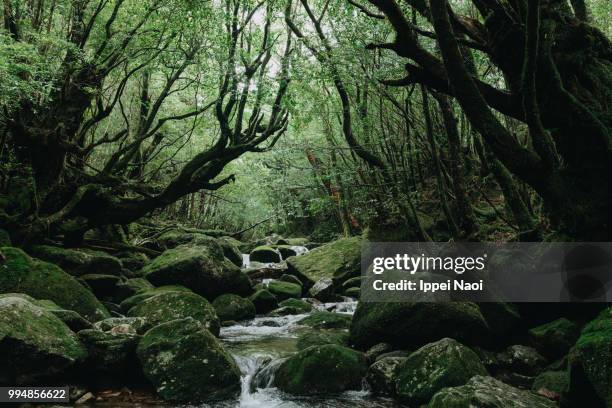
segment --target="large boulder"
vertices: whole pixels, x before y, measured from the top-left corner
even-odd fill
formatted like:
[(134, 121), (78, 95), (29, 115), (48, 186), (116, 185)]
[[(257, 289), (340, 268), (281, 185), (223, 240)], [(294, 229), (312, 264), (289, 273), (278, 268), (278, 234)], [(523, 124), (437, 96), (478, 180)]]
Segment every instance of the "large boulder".
[(528, 408), (554, 408), (558, 405), (552, 401), (533, 393), (515, 388), (491, 377), (479, 376), (474, 376), (464, 386), (445, 388), (436, 393), (426, 408)]
[(231, 237), (222, 237), (218, 239), (218, 241), (222, 248), (224, 256), (237, 266), (240, 267), (242, 266), (243, 262), (242, 254), (239, 248), (240, 248), (241, 242)]
[(173, 320), (191, 317), (216, 336), (218, 336), (220, 331), (220, 322), (213, 306), (204, 298), (194, 293), (185, 291), (172, 291), (161, 293), (146, 299), (136, 305), (129, 310), (127, 315), (131, 317), (144, 317), (150, 327)]
[(338, 297), (334, 295), (334, 284), (332, 278), (321, 278), (310, 288), (308, 293), (311, 297), (323, 302), (333, 302)]
[(224, 350), (218, 341), (205, 327), (195, 320), (189, 318), (169, 322), (159, 325), (145, 333), (137, 346), (137, 353), (145, 375), (161, 397), (169, 401), (196, 402), (228, 398), (238, 392), (240, 388), (240, 372), (232, 357)]
[(414, 349), (442, 338), (449, 337), (469, 346), (474, 345), (486, 344), (489, 336), (488, 327), (477, 305), (469, 302), (448, 302), (438, 303), (434, 302), (402, 303), (397, 302), (381, 303), (369, 303), (359, 302), (351, 323), (350, 332), (350, 342), (358, 348), (364, 350), (376, 344), (384, 342), (392, 344), (396, 349)]
[(533, 377), (541, 372), (547, 363), (547, 359), (540, 354), (534, 348), (522, 345), (511, 345), (503, 351), (497, 354), (497, 365), (503, 370), (505, 370), (525, 376)]
[(225, 294), (218, 297), (213, 301), (212, 305), (215, 309), (217, 315), (221, 321), (237, 321), (249, 319), (255, 317), (256, 309), (253, 303), (249, 299), (240, 297), (240, 296), (232, 294)]
[(162, 293), (173, 292), (192, 292), (188, 289), (183, 286), (175, 285), (170, 285), (158, 287), (154, 287), (153, 288), (151, 284), (151, 289), (142, 290), (135, 294), (127, 298), (120, 303), (120, 308), (125, 314), (132, 308), (143, 301), (157, 295)]
[(361, 353), (339, 345), (328, 344), (319, 346), (313, 346), (296, 353), (281, 364), (276, 373), (274, 383), (280, 390), (293, 394), (300, 394), (304, 395), (334, 393), (355, 389), (361, 389), (361, 382), (367, 371), (367, 364), (365, 356)]
[(0, 261), (0, 293), (25, 293), (37, 299), (47, 299), (53, 301), (62, 308), (75, 311), (88, 320), (94, 322), (109, 317), (109, 312), (96, 298), (93, 294), (74, 278), (55, 265), (34, 259), (29, 256), (20, 249), (11, 247), (5, 247), (0, 249), (5, 258)]
[(569, 393), (571, 398), (588, 406), (597, 407), (612, 407), (612, 307), (607, 307), (599, 316), (584, 327), (578, 340), (568, 355), (568, 359), (570, 379)]
[(278, 301), (276, 297), (272, 293), (266, 289), (258, 290), (249, 298), (254, 305), (256, 310), (256, 313), (260, 314), (264, 314), (278, 307)]
[(366, 377), (366, 379), (371, 388), (374, 393), (378, 394), (395, 395), (395, 382), (398, 368), (408, 357), (396, 357), (388, 356), (380, 359), (374, 362), (369, 368)]
[(351, 316), (346, 314), (328, 312), (326, 311), (318, 311), (298, 321), (297, 324), (307, 326), (316, 329), (345, 329), (349, 327), (351, 320)]
[(78, 276), (86, 274), (95, 274), (120, 275), (123, 267), (121, 261), (117, 258), (100, 251), (85, 249), (71, 249), (44, 245), (32, 246), (31, 254), (35, 257), (55, 264), (73, 276)]
[(529, 334), (535, 347), (542, 353), (550, 358), (558, 358), (566, 355), (571, 348), (576, 342), (580, 335), (580, 329), (577, 324), (565, 318), (561, 318), (529, 330)]
[(311, 304), (301, 299), (290, 298), (292, 299), (287, 299), (279, 303), (279, 307), (287, 307), (294, 308), (298, 313), (295, 314), (307, 313), (312, 311), (313, 307)]
[(143, 268), (144, 275), (154, 286), (171, 285), (182, 285), (211, 300), (224, 293), (233, 293), (243, 296), (249, 296), (252, 292), (250, 279), (239, 268), (224, 257), (222, 251), (206, 246), (179, 246), (179, 247), (167, 250)]
[(69, 329), (67, 325), (52, 313), (44, 308), (36, 305), (21, 297), (11, 296), (3, 296), (0, 300), (0, 383), (13, 385), (22, 384), (32, 384), (44, 379), (56, 379), (76, 364), (84, 361), (87, 356), (87, 352), (74, 333)]
[(287, 258), (287, 263), (290, 273), (299, 277), (301, 281), (307, 283), (307, 286), (311, 286), (321, 278), (332, 278), (337, 285), (341, 284), (346, 280), (360, 275), (361, 255), (361, 243), (362, 241), (360, 237), (352, 237), (350, 238), (344, 238), (314, 249), (307, 253), (299, 256)]
[(291, 298), (300, 298), (302, 293), (302, 287), (294, 283), (280, 281), (276, 280), (271, 280), (273, 281), (268, 282), (267, 289), (270, 292), (280, 301)]
[(331, 330), (315, 330), (306, 332), (300, 334), (297, 341), (296, 346), (298, 350), (302, 350), (312, 346), (315, 346), (329, 344), (335, 344), (345, 346), (347, 345), (348, 335), (345, 331)]
[(115, 288), (113, 295), (114, 300), (119, 303), (130, 297), (142, 292), (150, 290), (154, 288), (154, 287), (150, 282), (143, 278), (133, 278), (131, 279), (127, 279), (123, 281), (118, 282)]
[(250, 256), (250, 260), (252, 261), (266, 263), (276, 263), (281, 262), (282, 258), (281, 253), (276, 249), (272, 247), (268, 246), (258, 246), (251, 251)]
[(396, 370), (395, 390), (398, 397), (401, 401), (411, 406), (417, 406), (427, 403), (435, 393), (443, 388), (464, 385), (472, 377), (476, 375), (488, 375), (487, 371), (476, 354), (467, 347), (450, 338), (445, 338), (434, 343), (427, 344), (411, 354)]

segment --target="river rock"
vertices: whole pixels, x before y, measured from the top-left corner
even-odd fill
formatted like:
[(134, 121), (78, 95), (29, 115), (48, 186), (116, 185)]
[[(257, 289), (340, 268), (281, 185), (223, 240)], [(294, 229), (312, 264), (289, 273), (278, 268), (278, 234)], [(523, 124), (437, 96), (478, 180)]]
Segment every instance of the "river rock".
[(276, 297), (272, 293), (266, 289), (259, 289), (249, 298), (254, 305), (256, 310), (256, 313), (261, 314), (265, 314), (278, 307), (278, 301)]
[(142, 366), (144, 374), (149, 381), (156, 389), (158, 394), (165, 400), (187, 402), (198, 402), (228, 398), (236, 394), (240, 388), (240, 372), (232, 357), (224, 350), (216, 338), (201, 324), (193, 319), (176, 320), (161, 324), (146, 332), (140, 341), (137, 348), (137, 354)]
[(34, 259), (29, 256), (20, 249), (11, 247), (5, 247), (0, 249), (5, 258), (0, 261), (0, 293), (11, 293), (15, 292), (28, 294), (36, 299), (50, 299), (62, 308), (75, 311), (91, 322), (110, 317), (109, 313), (93, 294), (74, 278), (55, 265)]
[(566, 355), (571, 348), (576, 342), (580, 335), (580, 329), (578, 325), (565, 318), (561, 318), (556, 320), (529, 330), (529, 334), (532, 341), (536, 348), (543, 354), (550, 358), (558, 358)]
[(311, 304), (301, 299), (290, 298), (292, 299), (287, 299), (279, 303), (279, 307), (290, 307), (294, 309), (299, 312), (295, 314), (307, 313), (312, 311), (313, 307)]
[(351, 320), (351, 316), (346, 314), (328, 312), (326, 311), (318, 311), (298, 321), (298, 324), (311, 327), (315, 329), (345, 329), (349, 327)]
[(399, 399), (410, 406), (417, 406), (427, 403), (436, 392), (443, 388), (464, 385), (472, 377), (476, 375), (488, 375), (487, 371), (476, 354), (467, 347), (450, 338), (445, 338), (436, 342), (428, 344), (409, 355), (405, 361), (396, 369), (395, 392)]
[(118, 282), (115, 288), (115, 292), (113, 294), (113, 299), (119, 303), (130, 297), (135, 295), (138, 293), (153, 289), (154, 287), (150, 282), (143, 278), (132, 278)]
[(366, 380), (375, 394), (395, 395), (395, 384), (397, 369), (408, 357), (386, 357), (374, 362), (369, 368), (366, 376)]
[(271, 280), (273, 281), (268, 282), (267, 289), (269, 291), (280, 301), (290, 298), (300, 298), (302, 293), (302, 286), (292, 283), (275, 280)]
[(361, 382), (367, 371), (367, 363), (363, 354), (343, 346), (329, 344), (320, 346), (312, 346), (296, 353), (281, 364), (276, 373), (274, 383), (280, 390), (293, 394), (301, 394), (310, 395), (315, 394), (336, 393), (348, 390), (356, 390), (361, 389)]
[(250, 260), (252, 261), (266, 263), (274, 263), (281, 262), (281, 255), (279, 251), (274, 248), (270, 246), (258, 246), (251, 251), (250, 256)]
[(543, 394), (552, 392), (560, 396), (562, 394), (567, 392), (569, 384), (569, 377), (567, 371), (546, 371), (536, 377), (531, 388), (534, 392)]
[(95, 274), (120, 275), (123, 268), (121, 261), (117, 258), (100, 251), (85, 249), (70, 249), (45, 245), (32, 246), (31, 254), (35, 257), (54, 264), (58, 266), (73, 276), (80, 276), (86, 274)]
[(528, 408), (554, 408), (557, 406), (554, 402), (530, 392), (518, 389), (488, 376), (474, 376), (464, 386), (445, 388), (436, 393), (426, 408)]
[(497, 363), (501, 368), (521, 375), (533, 377), (540, 373), (543, 369), (547, 362), (546, 358), (541, 355), (534, 348), (522, 345), (514, 345), (509, 347), (497, 355)]
[(241, 267), (243, 262), (242, 255), (240, 249), (241, 242), (231, 237), (226, 236), (218, 239), (218, 242), (221, 246), (225, 257), (237, 266)]
[(94, 328), (100, 331), (114, 333), (137, 334), (142, 335), (147, 329), (148, 325), (147, 320), (143, 317), (112, 317), (114, 318), (105, 319), (95, 323)]
[(333, 302), (338, 297), (334, 293), (334, 284), (332, 278), (320, 278), (309, 290), (309, 295), (314, 298), (323, 302)]
[(365, 350), (374, 345), (383, 342), (389, 343), (398, 349), (414, 349), (441, 338), (449, 337), (469, 346), (473, 345), (486, 344), (489, 338), (488, 327), (477, 305), (469, 302), (445, 302), (441, 303), (431, 302), (409, 302), (369, 303), (359, 302), (350, 326), (350, 342), (360, 349)]
[(150, 261), (149, 257), (145, 254), (141, 252), (135, 251), (123, 251), (116, 254), (116, 256), (121, 262), (124, 268), (130, 271), (126, 276), (132, 276), (137, 273)]
[(298, 350), (302, 350), (312, 346), (315, 346), (329, 344), (334, 344), (346, 346), (348, 341), (348, 334), (340, 331), (326, 330), (319, 330), (315, 331), (311, 331), (300, 334), (297, 341), (296, 346)]
[(142, 269), (145, 277), (155, 286), (170, 285), (182, 285), (211, 300), (224, 293), (232, 293), (244, 296), (252, 294), (251, 280), (239, 268), (224, 257), (221, 250), (205, 246), (180, 246), (166, 251)]
[(139, 364), (135, 352), (139, 337), (136, 333), (129, 330), (122, 331), (116, 329), (117, 326), (107, 331), (92, 329), (82, 330), (78, 334), (81, 341), (86, 347), (88, 351), (88, 356), (86, 363), (88, 369), (94, 372), (94, 377), (96, 382), (102, 382), (106, 385), (108, 382), (121, 385), (121, 380), (126, 381), (133, 381), (139, 374)]
[(367, 359), (369, 363), (376, 361), (377, 358), (381, 355), (393, 351), (393, 347), (390, 344), (386, 343), (380, 343), (378, 344), (373, 346), (367, 350), (365, 354)]
[(581, 402), (586, 406), (591, 406), (595, 407), (602, 406), (612, 407), (612, 307), (607, 307), (599, 316), (584, 327), (578, 340), (568, 355), (569, 373), (570, 382), (569, 391), (570, 396), (577, 402)]
[(287, 258), (287, 263), (290, 273), (295, 275), (308, 286), (311, 286), (321, 278), (332, 278), (338, 286), (348, 279), (360, 275), (361, 255), (361, 237), (352, 237), (338, 240), (314, 249), (307, 253), (299, 256)]
[(87, 352), (74, 333), (69, 329), (67, 325), (52, 313), (44, 308), (36, 305), (21, 297), (5, 296), (0, 299), (0, 383), (12, 385), (27, 384), (34, 384), (45, 379), (57, 380), (59, 376), (65, 373), (77, 364), (85, 360)]
[(361, 294), (361, 289), (357, 287), (350, 287), (343, 292), (344, 296), (349, 297), (355, 299), (359, 299)]
[(173, 292), (192, 292), (189, 289), (179, 285), (166, 285), (168, 286), (153, 287), (150, 289), (140, 291), (136, 294), (126, 299), (120, 303), (120, 309), (126, 314), (130, 309), (138, 304), (143, 301), (154, 296), (162, 293)]
[(302, 286), (302, 283), (296, 276), (287, 274), (282, 274), (278, 279), (278, 280), (292, 283)]
[(194, 293), (183, 291), (161, 293), (142, 301), (128, 311), (127, 315), (131, 317), (145, 317), (150, 328), (159, 324), (178, 319), (190, 317), (199, 322), (214, 335), (218, 337), (220, 330), (220, 321), (213, 306), (204, 298)]
[(249, 299), (240, 297), (240, 296), (232, 294), (225, 294), (218, 297), (213, 301), (212, 305), (215, 309), (217, 315), (221, 321), (237, 321), (250, 319), (255, 317), (256, 311), (255, 305)]

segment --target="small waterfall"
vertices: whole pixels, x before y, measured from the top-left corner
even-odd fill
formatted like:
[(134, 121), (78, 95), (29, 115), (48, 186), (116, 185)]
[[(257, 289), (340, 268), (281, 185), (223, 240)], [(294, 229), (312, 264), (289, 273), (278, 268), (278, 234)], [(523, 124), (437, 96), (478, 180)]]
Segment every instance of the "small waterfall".
[(251, 262), (250, 261), (250, 254), (244, 254), (243, 252), (242, 257), (242, 268), (247, 268), (249, 267)]
[(306, 253), (309, 252), (308, 248), (307, 248), (304, 246), (291, 246), (291, 248), (296, 254), (296, 256), (298, 256)]

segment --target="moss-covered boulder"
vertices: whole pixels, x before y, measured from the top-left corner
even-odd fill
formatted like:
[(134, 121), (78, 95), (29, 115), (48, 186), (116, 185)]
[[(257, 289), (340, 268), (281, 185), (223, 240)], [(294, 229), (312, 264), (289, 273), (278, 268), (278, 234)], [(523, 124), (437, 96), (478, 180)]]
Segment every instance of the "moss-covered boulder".
[(307, 313), (311, 311), (312, 311), (313, 307), (311, 304), (301, 299), (290, 298), (292, 299), (287, 299), (279, 303), (280, 308), (281, 307), (290, 307), (294, 308), (300, 313)]
[(95, 374), (95, 378), (98, 382), (102, 381), (106, 382), (117, 383), (121, 380), (128, 380), (132, 381), (140, 374), (139, 365), (135, 352), (139, 337), (135, 332), (119, 330), (112, 328), (107, 331), (92, 329), (83, 330), (78, 333), (79, 338), (88, 350), (88, 356), (86, 363), (88, 369)]
[(359, 302), (351, 323), (350, 332), (350, 342), (360, 349), (365, 350), (378, 343), (389, 343), (397, 349), (414, 349), (446, 337), (453, 338), (467, 346), (486, 344), (489, 338), (488, 327), (477, 305), (469, 302), (420, 302), (416, 303), (410, 302), (369, 303)]
[(436, 342), (428, 344), (409, 355), (407, 359), (396, 369), (395, 391), (398, 398), (403, 402), (411, 406), (417, 406), (427, 403), (435, 393), (443, 388), (464, 385), (472, 377), (476, 375), (488, 375), (487, 371), (476, 354), (467, 347), (450, 338), (445, 338)]
[(290, 273), (299, 277), (302, 282), (308, 283), (307, 286), (311, 286), (317, 281), (322, 278), (332, 278), (336, 284), (340, 284), (350, 278), (360, 275), (361, 255), (361, 243), (362, 241), (360, 237), (352, 237), (338, 240), (314, 249), (307, 253), (299, 256), (288, 258), (287, 263)]
[(546, 324), (541, 325), (529, 330), (530, 337), (534, 345), (541, 353), (550, 358), (558, 358), (564, 356), (576, 342), (580, 335), (580, 329), (577, 324), (565, 318), (561, 318)]
[(292, 283), (275, 280), (273, 280), (267, 283), (267, 290), (273, 294), (280, 301), (290, 298), (300, 298), (302, 293), (302, 286)]
[(241, 242), (231, 237), (222, 237), (218, 239), (218, 241), (222, 248), (224, 256), (237, 266), (241, 267), (243, 263), (242, 253), (240, 250)]
[(361, 289), (358, 287), (350, 287), (345, 290), (343, 294), (344, 296), (356, 299), (359, 299), (361, 294)]
[(349, 327), (351, 320), (351, 316), (346, 314), (328, 312), (326, 311), (318, 311), (298, 321), (298, 324), (311, 327), (317, 329), (345, 329)]
[(260, 314), (264, 314), (278, 307), (278, 301), (276, 297), (271, 292), (266, 289), (257, 290), (253, 295), (252, 294), (249, 298), (255, 307), (256, 313)]
[(506, 384), (491, 377), (479, 376), (474, 376), (464, 386), (445, 388), (436, 393), (426, 408), (544, 408), (553, 408), (558, 405), (552, 401), (528, 391), (521, 390)]
[(237, 295), (231, 294), (225, 294), (218, 297), (213, 301), (212, 305), (215, 309), (217, 315), (221, 321), (237, 321), (249, 319), (255, 317), (256, 309), (253, 303), (247, 298), (243, 298)]
[(572, 399), (586, 403), (593, 407), (601, 406), (612, 407), (612, 307), (607, 307), (599, 316), (584, 327), (578, 340), (568, 355), (569, 373), (570, 382), (569, 393)]
[(142, 292), (153, 289), (154, 287), (150, 282), (143, 278), (133, 278), (120, 281), (116, 285), (115, 290), (113, 294), (113, 299), (119, 303), (130, 297)]
[(271, 246), (278, 251), (281, 255), (282, 259), (286, 259), (289, 257), (298, 255), (298, 253), (294, 247), (290, 245), (273, 245), (275, 246)]
[(259, 246), (255, 248), (250, 252), (250, 260), (252, 261), (266, 263), (274, 263), (281, 262), (281, 255), (279, 251), (274, 248), (270, 246)]
[(282, 363), (276, 372), (274, 383), (280, 390), (293, 394), (316, 394), (337, 393), (348, 390), (361, 389), (361, 382), (367, 371), (366, 357), (361, 353), (339, 345), (328, 344), (326, 345), (309, 347), (295, 354)]
[(145, 254), (141, 252), (133, 251), (124, 251), (114, 255), (122, 262), (124, 269), (124, 274), (126, 269), (130, 271), (129, 276), (137, 275), (140, 270), (149, 262), (150, 262), (150, 258)]
[(395, 382), (398, 368), (408, 357), (390, 357), (392, 356), (382, 358), (374, 362), (368, 369), (366, 379), (372, 390), (375, 394), (391, 395), (395, 395)]
[(220, 321), (216, 314), (215, 309), (206, 299), (194, 293), (183, 291), (173, 292), (169, 292), (161, 293), (144, 300), (133, 307), (128, 311), (127, 315), (131, 317), (145, 317), (150, 328), (159, 324), (178, 319), (190, 317), (199, 322), (214, 335), (218, 337), (220, 330)]
[(93, 294), (74, 278), (53, 264), (33, 259), (18, 248), (5, 247), (0, 249), (5, 258), (0, 261), (0, 293), (25, 293), (36, 299), (47, 299), (53, 301), (62, 308), (75, 311), (85, 318), (92, 322), (110, 317), (109, 313)]
[(558, 395), (566, 393), (569, 385), (569, 377), (567, 371), (546, 371), (536, 377), (531, 388), (533, 392), (542, 393), (552, 392)]
[(496, 355), (497, 365), (502, 369), (525, 376), (533, 377), (542, 371), (547, 363), (547, 359), (543, 356), (534, 348), (522, 345), (512, 345)]
[(148, 325), (147, 320), (143, 317), (112, 317), (114, 318), (105, 319), (97, 322), (93, 325), (96, 330), (113, 333), (136, 334), (142, 335), (147, 329)]
[(120, 275), (123, 267), (121, 261), (115, 257), (100, 251), (85, 249), (73, 249), (57, 247), (45, 245), (32, 246), (31, 254), (35, 257), (51, 263), (55, 264), (73, 276), (78, 276), (86, 274), (95, 274)]
[(348, 341), (348, 335), (345, 331), (331, 330), (316, 330), (305, 332), (300, 334), (297, 341), (296, 346), (298, 350), (302, 350), (312, 346), (316, 346), (328, 344), (333, 344), (346, 346)]
[(175, 285), (165, 285), (167, 286), (154, 287), (151, 289), (140, 291), (136, 294), (126, 299), (120, 303), (120, 308), (125, 314), (132, 308), (143, 301), (154, 296), (162, 293), (173, 292), (192, 292), (188, 289), (183, 286)]
[(296, 277), (297, 276), (287, 274), (282, 274), (278, 279), (278, 280), (286, 282), (294, 283), (298, 285), (303, 286), (302, 282)]
[(308, 293), (310, 297), (314, 298), (322, 302), (332, 302), (338, 298), (334, 293), (334, 289), (335, 291), (333, 280), (330, 278), (321, 278), (315, 282), (313, 286), (309, 289)]
[(205, 327), (195, 320), (191, 319), (183, 319), (161, 324), (146, 332), (138, 344), (137, 353), (145, 375), (161, 397), (169, 401), (196, 402), (229, 398), (240, 390), (240, 372), (233, 359), (222, 347), (218, 341)]
[(76, 364), (85, 360), (87, 352), (74, 333), (69, 329), (67, 325), (52, 313), (44, 308), (36, 305), (21, 297), (5, 296), (0, 299), (0, 383), (13, 385), (22, 384), (32, 384), (38, 381), (51, 378), (55, 380)]
[(211, 300), (224, 293), (232, 293), (244, 296), (249, 296), (252, 292), (250, 279), (239, 268), (224, 257), (222, 251), (206, 246), (181, 246), (168, 250), (148, 264), (142, 271), (145, 277), (155, 286), (172, 285), (182, 285)]

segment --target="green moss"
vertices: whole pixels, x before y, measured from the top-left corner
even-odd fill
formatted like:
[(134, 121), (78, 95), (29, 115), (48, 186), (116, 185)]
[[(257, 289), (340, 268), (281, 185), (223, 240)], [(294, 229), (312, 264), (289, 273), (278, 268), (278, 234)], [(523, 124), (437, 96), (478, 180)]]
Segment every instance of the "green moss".
[(255, 317), (256, 311), (254, 304), (248, 299), (232, 294), (224, 294), (215, 299), (212, 304), (216, 311), (217, 315), (221, 321), (226, 321), (230, 320), (237, 321), (249, 319)]
[(72, 331), (57, 317), (49, 311), (28, 301), (25, 297), (5, 296), (0, 299), (0, 357), (0, 383), (19, 384), (63, 373), (75, 364), (83, 361), (88, 354)]
[(363, 354), (342, 346), (329, 344), (325, 345), (309, 347), (294, 355), (281, 364), (275, 376), (274, 382), (277, 387), (283, 391), (294, 394), (311, 394), (334, 393), (352, 389), (360, 389), (362, 380), (367, 370), (367, 362)]
[(6, 259), (0, 263), (0, 293), (14, 292), (25, 293), (37, 299), (48, 299), (65, 309), (72, 310), (89, 320), (93, 322), (110, 316), (105, 307), (96, 299), (94, 295), (74, 278), (55, 265), (33, 259), (19, 249), (10, 247), (0, 248)]
[(561, 318), (546, 324), (534, 328), (529, 331), (530, 337), (538, 350), (551, 358), (561, 357), (566, 354), (575, 343), (580, 335), (580, 328), (574, 323), (565, 318)]
[(170, 292), (192, 292), (188, 289), (183, 286), (175, 285), (160, 286), (154, 289), (151, 284), (152, 288), (140, 291), (136, 294), (129, 297), (122, 301), (120, 305), (121, 310), (126, 313), (133, 307), (145, 300), (158, 294)]
[(122, 263), (119, 259), (100, 251), (96, 251), (87, 249), (70, 249), (45, 245), (39, 245), (33, 247), (31, 252), (34, 257), (53, 263), (72, 275), (77, 276), (85, 274), (95, 274), (120, 275), (123, 267)]
[(298, 350), (302, 350), (312, 346), (316, 346), (328, 344), (334, 344), (344, 346), (346, 346), (348, 341), (348, 334), (342, 331), (326, 330), (322, 330), (320, 331), (311, 331), (300, 334), (298, 338), (296, 346)]
[(291, 298), (292, 299), (287, 299), (279, 303), (280, 308), (281, 307), (290, 307), (294, 308), (301, 313), (306, 313), (311, 312), (313, 308), (311, 304), (303, 300), (299, 299)]
[(452, 339), (446, 338), (433, 343), (427, 344), (411, 354), (396, 370), (396, 393), (401, 401), (411, 406), (417, 406), (427, 403), (435, 393), (443, 388), (464, 385), (473, 375), (487, 375), (487, 371), (476, 354), (472, 350)]
[(289, 298), (297, 298), (301, 297), (302, 290), (301, 286), (293, 283), (278, 281), (279, 280), (274, 280), (269, 282), (267, 286), (267, 290), (273, 294), (278, 299), (282, 301)]
[(349, 327), (351, 320), (351, 316), (349, 315), (324, 311), (318, 311), (298, 321), (297, 324), (308, 326), (317, 329), (345, 329)]
[(347, 288), (344, 292), (344, 296), (350, 297), (353, 298), (358, 299), (360, 298), (361, 290), (359, 287), (349, 287), (351, 288)]
[(281, 256), (279, 252), (274, 248), (270, 246), (259, 246), (251, 251), (250, 256), (251, 261), (267, 263), (276, 263), (281, 261)]
[(215, 337), (193, 318), (173, 321), (159, 325), (148, 331), (142, 338), (137, 347), (137, 353), (143, 368), (143, 372), (162, 398), (172, 401), (195, 402), (227, 398), (235, 394), (240, 389), (240, 372), (231, 356), (224, 350)]
[(168, 291), (170, 292), (160, 293), (144, 300), (133, 307), (128, 311), (127, 315), (131, 317), (136, 317), (138, 316), (146, 318), (149, 328), (169, 321), (190, 317), (202, 324), (207, 329), (216, 336), (219, 336), (220, 326), (220, 321), (216, 314), (215, 309), (206, 299), (194, 293), (183, 291)]
[(259, 289), (249, 298), (254, 305), (256, 310), (256, 313), (260, 314), (264, 314), (278, 307), (278, 301), (276, 297), (269, 291), (265, 289)]
[(536, 377), (531, 388), (535, 393), (542, 389), (554, 392), (560, 394), (564, 394), (568, 389), (569, 379), (567, 371), (548, 371), (542, 373)]
[(310, 286), (322, 278), (333, 278), (336, 284), (340, 284), (346, 280), (360, 274), (361, 251), (361, 243), (362, 241), (360, 237), (352, 237), (338, 240), (312, 250), (305, 254), (287, 259), (287, 264), (291, 273), (299, 277), (302, 282), (308, 282)]
[(242, 243), (234, 238), (228, 237), (222, 237), (218, 239), (218, 241), (222, 248), (224, 256), (237, 266), (241, 268), (243, 260), (242, 258), (242, 254), (239, 248)]

